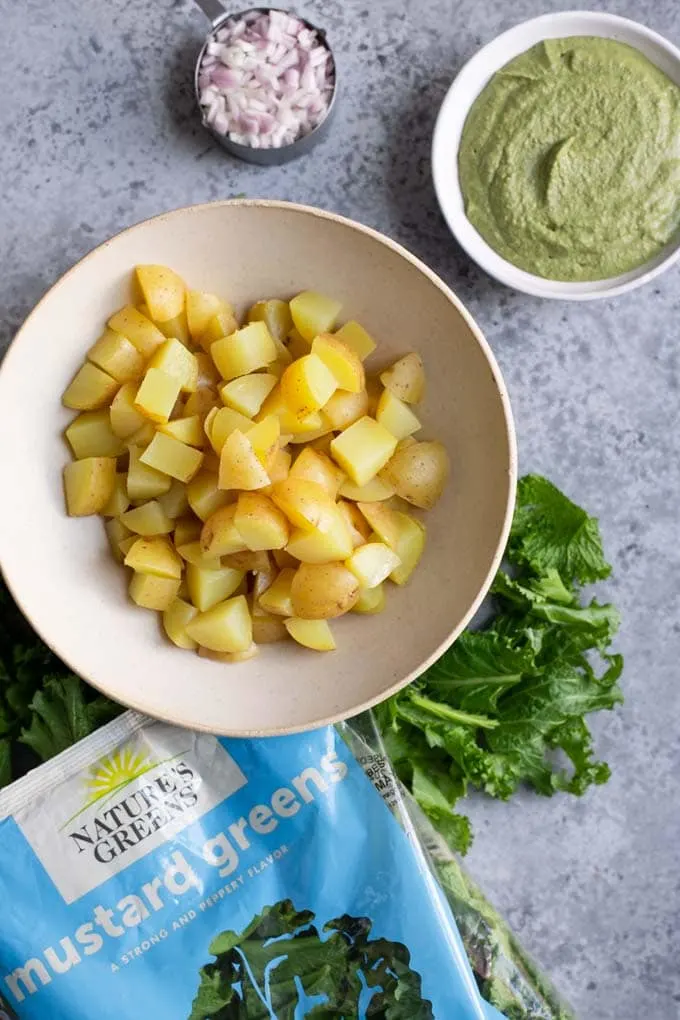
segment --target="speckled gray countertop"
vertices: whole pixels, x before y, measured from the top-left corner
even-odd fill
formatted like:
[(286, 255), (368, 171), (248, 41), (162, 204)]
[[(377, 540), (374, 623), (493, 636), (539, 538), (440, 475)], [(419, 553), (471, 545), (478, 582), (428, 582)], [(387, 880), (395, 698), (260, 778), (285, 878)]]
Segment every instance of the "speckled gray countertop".
[[(188, 0), (52, 0), (1, 0), (0, 81), (0, 234), (2, 253), (0, 343), (5, 345), (37, 299), (76, 259), (121, 228), (166, 209), (241, 193), (302, 201), (349, 215), (398, 239), (433, 267), (454, 288), (484, 329), (505, 373), (517, 420), (521, 469), (544, 472), (598, 516), (617, 572), (608, 592), (625, 614), (619, 645), (626, 656), (626, 707), (594, 721), (598, 750), (613, 766), (613, 780), (580, 801), (563, 797), (549, 801), (527, 794), (506, 805), (476, 799), (470, 806), (477, 835), (468, 865), (585, 1020), (676, 1020), (680, 1015), (680, 541), (680, 438), (679, 403), (680, 267), (628, 297), (578, 306), (529, 298), (498, 286), (474, 267), (450, 238), (435, 203), (429, 172), (430, 137), (437, 108), (453, 75), (478, 46), (517, 21), (568, 6), (551, 0), (372, 0), (315, 0), (297, 9), (328, 28), (345, 85), (332, 137), (310, 156), (282, 168), (254, 169), (228, 158), (198, 125), (192, 106), (192, 68), (207, 23)], [(680, 7), (675, 0), (618, 0), (608, 10), (637, 19), (680, 43)]]

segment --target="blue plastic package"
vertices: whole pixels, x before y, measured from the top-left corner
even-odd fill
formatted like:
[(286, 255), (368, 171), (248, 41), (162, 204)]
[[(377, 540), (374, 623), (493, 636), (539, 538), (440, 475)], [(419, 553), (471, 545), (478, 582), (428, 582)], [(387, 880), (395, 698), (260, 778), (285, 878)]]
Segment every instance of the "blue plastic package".
[(252, 740), (215, 739), (128, 713), (0, 793), (0, 895), (4, 917), (0, 933), (0, 1020), (17, 1017), (33, 1020), (207, 1020), (498, 1020), (501, 1014), (481, 999), (451, 911), (416, 833), (377, 790), (339, 730), (330, 727), (298, 736)]

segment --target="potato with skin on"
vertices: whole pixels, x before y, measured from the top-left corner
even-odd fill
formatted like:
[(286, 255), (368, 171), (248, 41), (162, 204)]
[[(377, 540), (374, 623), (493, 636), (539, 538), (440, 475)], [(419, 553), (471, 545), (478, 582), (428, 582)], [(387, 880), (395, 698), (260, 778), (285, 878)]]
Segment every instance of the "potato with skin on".
[(350, 320), (336, 331), (335, 336), (356, 353), (363, 362), (376, 349), (377, 345), (375, 341), (365, 329), (356, 321)]
[(218, 509), (208, 517), (203, 526), (200, 539), (201, 547), (205, 555), (213, 557), (220, 557), (229, 554), (248, 550), (246, 544), (235, 524), (235, 516), (238, 503), (232, 503)]
[(187, 485), (187, 496), (189, 505), (196, 516), (204, 522), (220, 508), (234, 501), (234, 495), (218, 488), (217, 473), (203, 468)]
[(132, 305), (127, 305), (111, 316), (107, 324), (110, 329), (126, 337), (145, 359), (151, 358), (154, 352), (166, 339), (163, 333), (151, 320)]
[(122, 385), (113, 399), (108, 412), (111, 430), (115, 436), (121, 439), (128, 439), (146, 423), (145, 417), (135, 408), (134, 403), (139, 385), (135, 382), (130, 382)]
[(371, 533), (371, 530), (366, 520), (358, 509), (355, 503), (343, 500), (339, 500), (337, 506), (347, 524), (352, 539), (352, 543), (355, 549), (367, 542)]
[(186, 578), (190, 598), (195, 607), (202, 612), (206, 611), (235, 593), (243, 581), (245, 573), (234, 568), (224, 567), (214, 570), (200, 567), (189, 563), (186, 569)]
[(369, 404), (367, 391), (363, 389), (356, 393), (350, 393), (343, 390), (337, 390), (324, 406), (321, 415), (323, 420), (334, 430), (343, 430), (369, 413)]
[(92, 457), (72, 462), (66, 465), (63, 472), (64, 486), (67, 511), (69, 516), (86, 516), (100, 513), (112, 496), (116, 481), (116, 459), (105, 457)]
[(180, 276), (172, 270), (162, 265), (148, 264), (135, 266), (136, 277), (142, 292), (144, 301), (148, 308), (152, 319), (158, 322), (163, 322), (176, 318), (183, 312), (185, 303), (185, 287), (184, 282)]
[(141, 377), (145, 367), (145, 359), (131, 342), (125, 337), (107, 328), (89, 350), (87, 356), (88, 360), (121, 384)]
[(133, 601), (140, 607), (158, 611), (167, 610), (177, 596), (180, 585), (180, 579), (166, 578), (150, 574), (134, 572), (129, 587), (129, 593)]
[(285, 370), (280, 381), (281, 393), (286, 407), (293, 417), (299, 421), (307, 418), (326, 404), (337, 388), (336, 379), (328, 367), (317, 354), (311, 353), (292, 362)]
[(302, 562), (313, 563), (327, 563), (339, 560), (343, 561), (351, 555), (353, 550), (352, 536), (343, 515), (337, 507), (333, 507), (332, 516), (324, 522), (324, 530), (317, 528), (310, 530), (294, 529), (286, 548), (289, 554)]
[(255, 417), (255, 421), (259, 422), (272, 415), (276, 415), (280, 419), (281, 433), (287, 435), (304, 437), (307, 442), (311, 434), (316, 432), (325, 425), (319, 412), (314, 412), (303, 419), (298, 419), (289, 411), (282, 394), (280, 381), (265, 400), (260, 410)]
[(184, 562), (191, 564), (205, 570), (219, 570), (223, 564), (219, 556), (211, 556), (205, 553), (202, 548), (200, 542), (200, 531), (199, 538), (195, 539), (182, 544), (176, 544), (176, 548), (178, 553)]
[(117, 472), (115, 478), (114, 486), (110, 498), (101, 511), (102, 516), (107, 517), (118, 517), (128, 509), (130, 502), (127, 491), (127, 477), (125, 473), (121, 472)]
[(448, 455), (444, 446), (438, 441), (415, 442), (395, 452), (385, 467), (383, 474), (386, 480), (394, 486), (397, 495), (421, 509), (431, 510), (442, 494), (450, 471)]
[(418, 403), (424, 395), (425, 383), (425, 376), (423, 362), (418, 353), (412, 352), (397, 360), (390, 368), (381, 373), (380, 380), (386, 389), (390, 390), (395, 396), (406, 403)]
[(220, 390), (220, 395), (225, 405), (249, 418), (253, 418), (259, 411), (262, 405), (277, 383), (277, 377), (267, 372), (258, 372), (242, 376), (225, 383)]
[(202, 647), (218, 652), (238, 653), (248, 650), (252, 643), (252, 623), (246, 599), (241, 595), (219, 603), (206, 611), (202, 612), (187, 625), (186, 630), (187, 635)]
[(267, 495), (271, 495), (273, 485), (279, 482), (284, 481), (288, 478), (292, 459), (292, 456), (289, 451), (282, 449), (278, 449), (272, 459), (268, 470), (268, 474), (270, 479), (270, 485), (260, 490)]
[(358, 599), (352, 609), (352, 612), (362, 614), (376, 614), (384, 610), (386, 603), (385, 589), (384, 584), (380, 584), (372, 588), (362, 589)]
[(270, 479), (265, 469), (258, 458), (248, 438), (239, 430), (235, 430), (227, 438), (221, 451), (218, 479), (219, 488), (225, 490), (233, 489), (250, 491), (260, 489), (269, 485)]
[(264, 322), (254, 322), (213, 343), (210, 348), (210, 354), (223, 379), (228, 381), (266, 367), (277, 358), (276, 346)]
[(289, 305), (294, 325), (304, 339), (310, 342), (319, 334), (331, 331), (342, 307), (340, 302), (314, 291), (303, 291), (290, 300)]
[(293, 478), (289, 475), (287, 479), (272, 486), (271, 498), (276, 505), (285, 515), (294, 527), (309, 530), (318, 527), (323, 529), (328, 521), (332, 521), (335, 508), (334, 498), (318, 483), (307, 479)]
[(315, 651), (332, 651), (337, 647), (330, 628), (326, 620), (308, 620), (297, 618), (290, 618), (285, 621), (285, 626), (289, 634), (298, 644)]
[(177, 377), (170, 375), (158, 368), (150, 367), (145, 374), (136, 395), (134, 403), (135, 408), (147, 418), (156, 423), (164, 423), (168, 421), (180, 391), (181, 383)]
[(339, 561), (326, 564), (310, 564), (302, 563), (293, 577), (291, 588), (291, 598), (294, 616), (304, 619), (325, 619), (334, 618), (345, 614), (353, 607), (359, 595), (359, 582), (355, 574)]
[(173, 522), (165, 513), (160, 504), (155, 499), (134, 508), (121, 515), (119, 519), (128, 529), (138, 535), (147, 536), (169, 534), (173, 529)]
[(148, 367), (158, 369), (179, 380), (181, 392), (190, 394), (198, 389), (198, 363), (194, 354), (190, 351), (177, 339), (173, 337), (166, 340), (156, 351), (148, 362)]
[(144, 448), (134, 445), (129, 445), (129, 462), (127, 474), (127, 491), (129, 499), (134, 502), (141, 500), (155, 499), (167, 493), (171, 488), (172, 480), (169, 476), (142, 462), (141, 458), (144, 452)]
[(164, 631), (168, 637), (177, 647), (187, 650), (195, 650), (198, 644), (186, 635), (186, 626), (197, 616), (198, 610), (192, 605), (177, 596), (170, 605), (163, 613), (162, 619)]
[(359, 393), (365, 388), (365, 377), (364, 368), (359, 356), (338, 337), (324, 332), (313, 339), (311, 352), (321, 358), (333, 375), (339, 389), (353, 393)]
[(255, 492), (242, 492), (239, 496), (234, 517), (235, 526), (250, 551), (262, 551), (285, 548), (290, 536), (290, 526), (284, 513), (265, 495)]
[(65, 407), (75, 410), (95, 410), (109, 404), (112, 400), (120, 386), (118, 381), (89, 361), (82, 365), (63, 394), (62, 403)]
[(200, 417), (196, 414), (188, 417), (181, 417), (160, 425), (158, 431), (165, 435), (170, 436), (181, 442), (196, 448), (202, 448), (205, 444), (207, 438), (201, 423)]
[(305, 447), (297, 457), (289, 472), (289, 479), (300, 479), (315, 482), (324, 488), (332, 500), (336, 499), (340, 486), (345, 479), (345, 474), (328, 456), (309, 447)]
[(273, 582), (259, 597), (258, 602), (261, 609), (272, 616), (287, 617), (293, 615), (292, 600), (292, 587), (293, 579), (296, 573), (296, 568), (286, 568), (282, 569)]
[(362, 486), (368, 483), (387, 463), (394, 453), (397, 443), (396, 438), (374, 419), (366, 416), (357, 421), (334, 439), (331, 444), (331, 453), (333, 458), (343, 469), (356, 485)]
[(160, 432), (156, 432), (155, 436), (140, 458), (141, 462), (183, 483), (189, 482), (196, 474), (200, 468), (203, 458), (201, 451), (190, 446)]
[(387, 544), (377, 541), (370, 541), (355, 550), (345, 562), (346, 567), (355, 575), (362, 589), (370, 589), (379, 585), (401, 565), (401, 559)]
[(181, 559), (168, 539), (164, 537), (152, 537), (148, 538), (140, 537), (131, 546), (124, 560), (125, 565), (140, 573), (152, 574), (156, 576), (177, 579), (182, 577), (183, 564)]
[(71, 423), (65, 431), (65, 437), (69, 444), (76, 459), (97, 456), (116, 457), (121, 455), (125, 449), (123, 442), (111, 429), (109, 409), (105, 408), (99, 410), (81, 412)]
[(385, 389), (379, 399), (376, 414), (376, 420), (386, 428), (398, 440), (403, 440), (409, 437), (421, 428), (421, 424), (419, 420), (406, 403), (397, 398), (390, 390)]
[(254, 422), (230, 408), (225, 407), (215, 409), (207, 414), (204, 425), (205, 432), (215, 452), (220, 455), (225, 442), (232, 432), (238, 430), (246, 434), (253, 428)]

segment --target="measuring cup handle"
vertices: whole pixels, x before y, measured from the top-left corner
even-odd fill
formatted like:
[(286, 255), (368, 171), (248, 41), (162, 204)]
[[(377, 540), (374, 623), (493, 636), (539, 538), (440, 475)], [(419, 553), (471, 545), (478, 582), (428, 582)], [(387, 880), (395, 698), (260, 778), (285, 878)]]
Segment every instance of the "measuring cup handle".
[(201, 9), (215, 27), (224, 17), (227, 13), (220, 0), (195, 0), (196, 5)]

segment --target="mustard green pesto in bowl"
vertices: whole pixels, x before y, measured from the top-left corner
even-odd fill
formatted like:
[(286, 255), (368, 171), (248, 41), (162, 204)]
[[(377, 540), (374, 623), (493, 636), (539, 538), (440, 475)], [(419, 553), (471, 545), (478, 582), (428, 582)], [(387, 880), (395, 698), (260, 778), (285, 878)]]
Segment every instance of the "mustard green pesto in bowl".
[(563, 281), (594, 281), (616, 276), (638, 267), (660, 253), (680, 228), (680, 88), (635, 48), (603, 37), (576, 36), (545, 40), (516, 57), (493, 76), (474, 103), (465, 122), (458, 155), (458, 169), (467, 218), (496, 252), (519, 268), (547, 279)]

